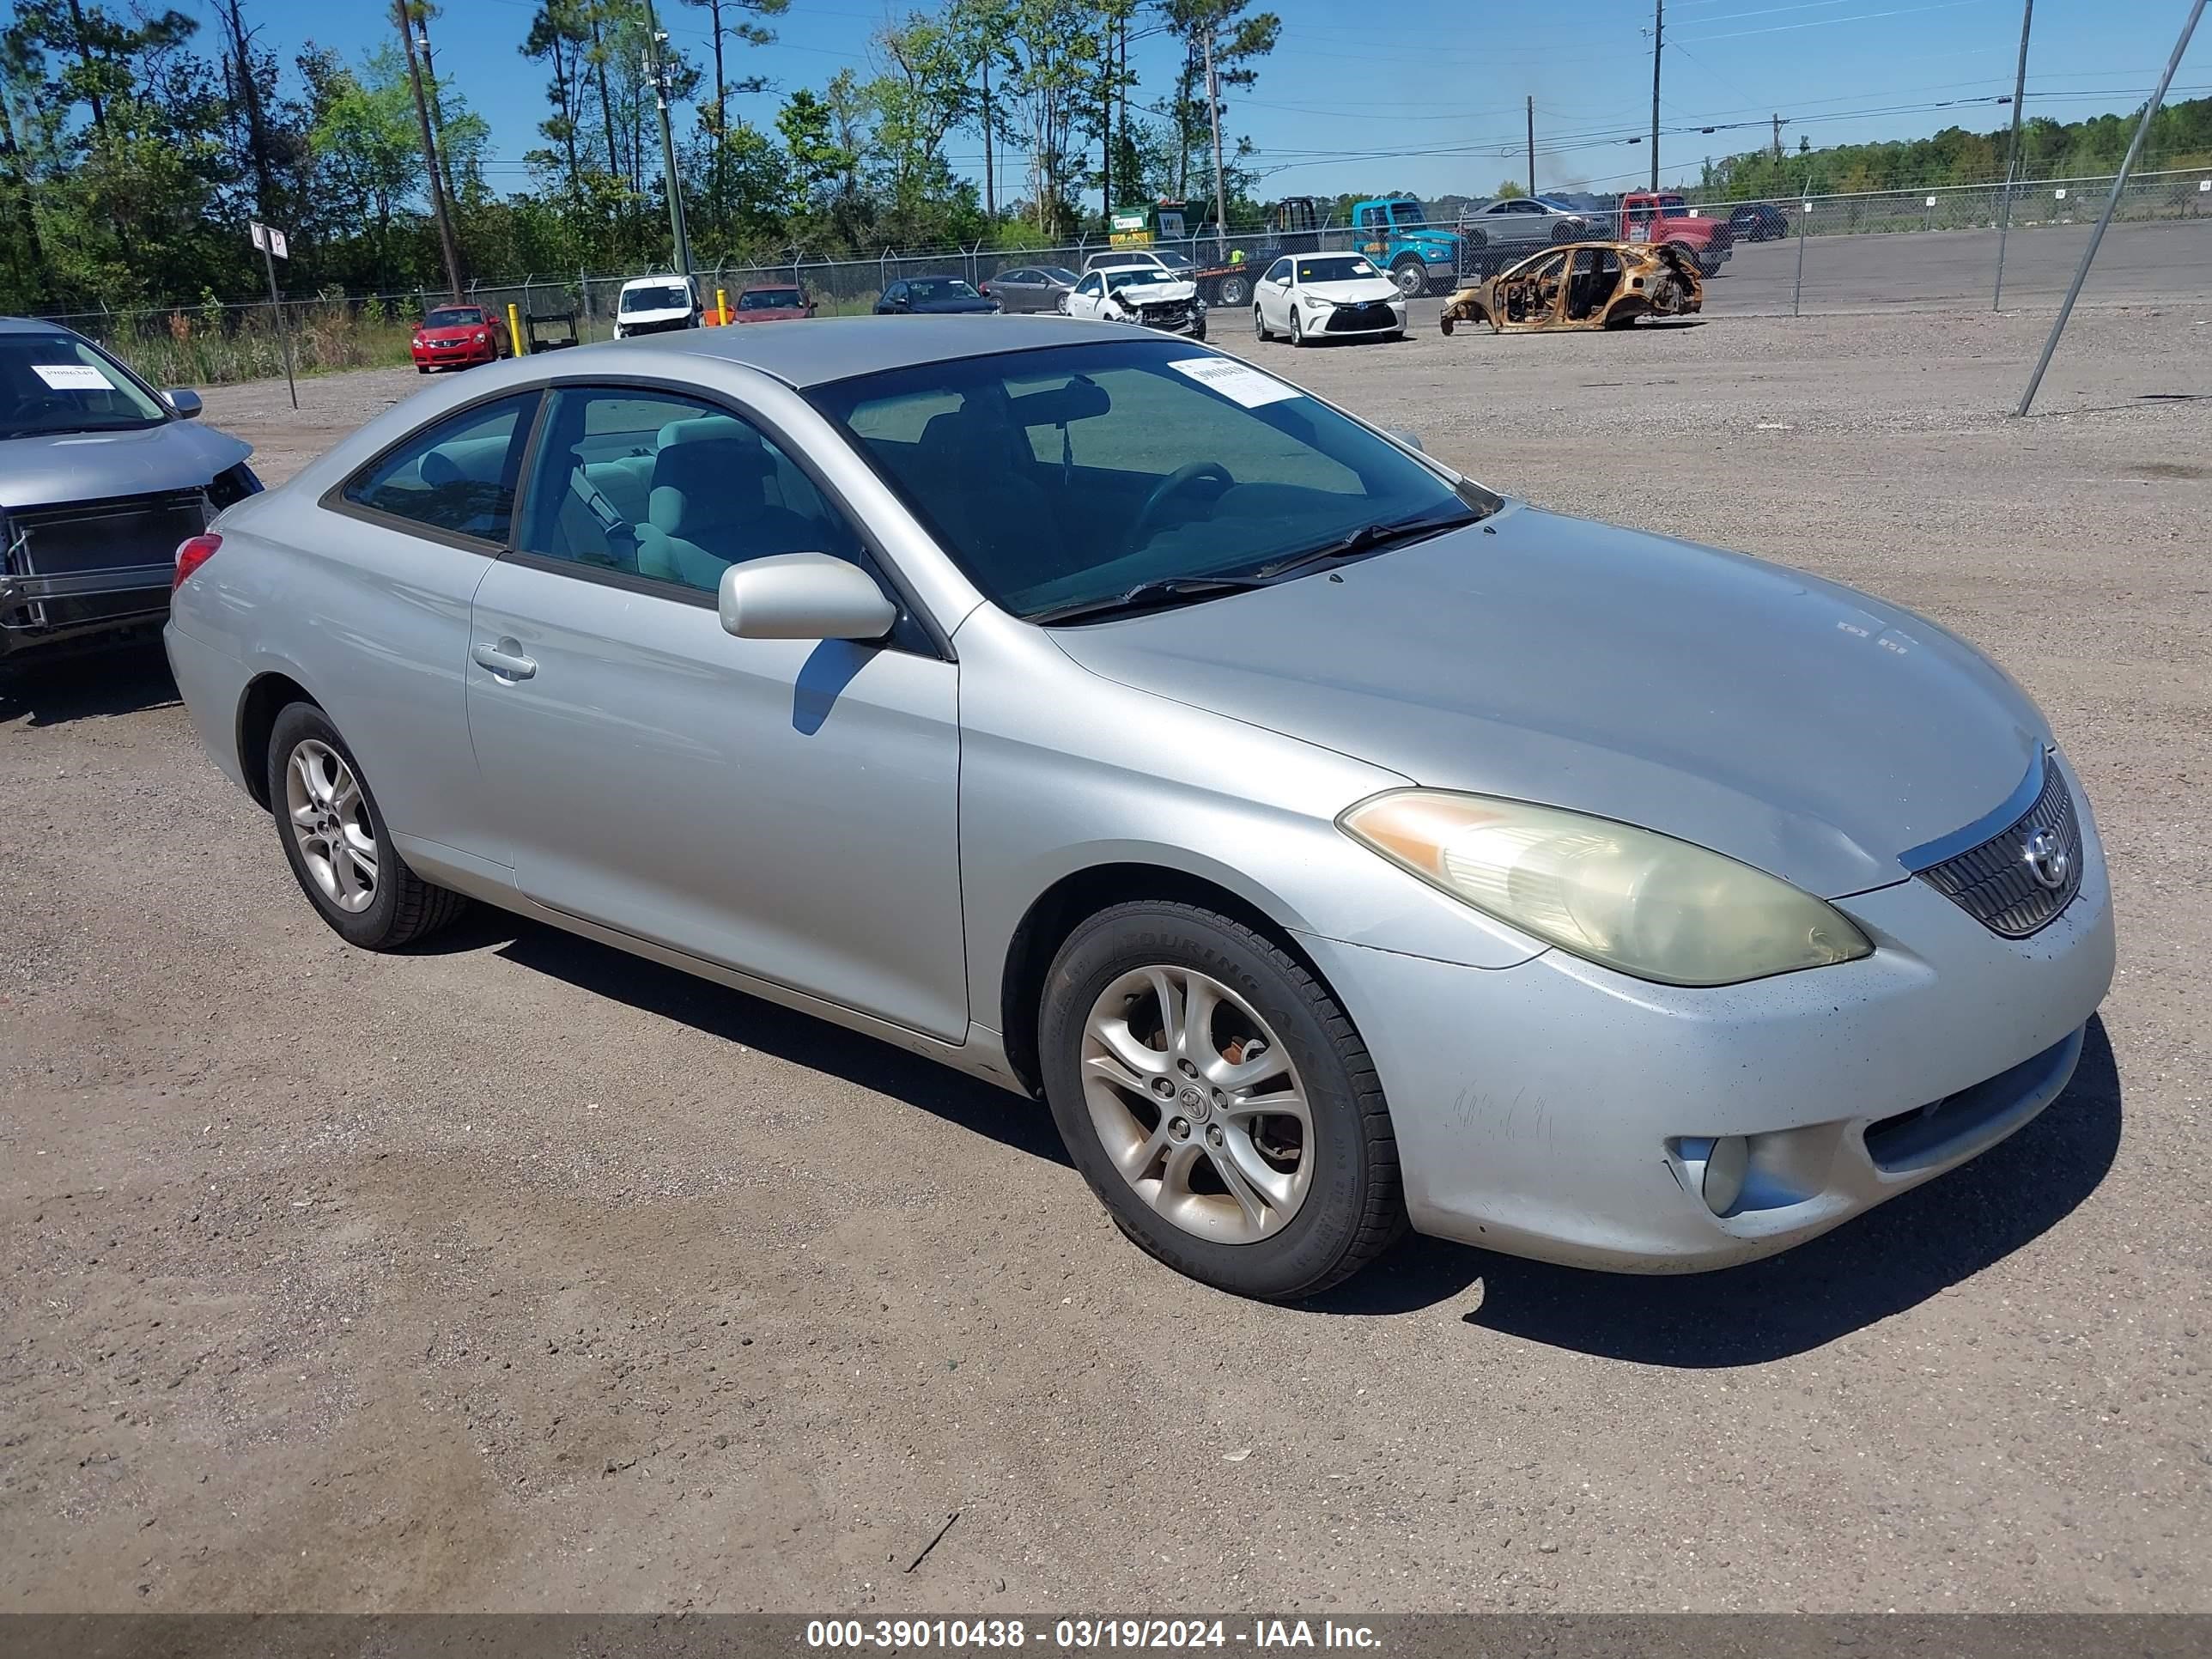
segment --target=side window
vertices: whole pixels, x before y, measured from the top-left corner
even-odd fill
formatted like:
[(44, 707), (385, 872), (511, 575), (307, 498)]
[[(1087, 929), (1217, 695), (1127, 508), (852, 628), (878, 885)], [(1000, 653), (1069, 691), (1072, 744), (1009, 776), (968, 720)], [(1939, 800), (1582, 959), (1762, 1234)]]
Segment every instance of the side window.
[(1101, 293), (1103, 286), (1102, 278), (1094, 271), (1085, 276), (1077, 291), (1094, 298)]
[(903, 282), (894, 284), (884, 292), (882, 298), (887, 301), (903, 301), (907, 296), (907, 288)]
[(438, 530), (504, 544), (508, 537), (521, 454), (539, 394), (533, 391), (465, 410), (408, 438), (345, 484), (343, 498), (358, 506)]
[(722, 571), (735, 562), (778, 554), (817, 550), (860, 562), (862, 545), (849, 525), (785, 452), (750, 423), (713, 404), (653, 392), (605, 387), (562, 387), (554, 392), (518, 546), (523, 552), (715, 592)]
[(1279, 258), (1269, 269), (1264, 280), (1279, 284), (1289, 283), (1293, 265), (1289, 258)]

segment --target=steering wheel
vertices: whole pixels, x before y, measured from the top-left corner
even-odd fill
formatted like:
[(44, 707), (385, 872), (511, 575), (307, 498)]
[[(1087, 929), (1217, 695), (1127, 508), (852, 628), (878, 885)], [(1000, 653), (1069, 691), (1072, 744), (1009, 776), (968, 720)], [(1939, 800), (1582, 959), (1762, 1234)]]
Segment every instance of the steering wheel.
[(26, 422), (51, 411), (66, 413), (70, 406), (66, 399), (54, 394), (33, 392), (19, 395), (11, 400), (5, 416), (11, 422)]
[(1212, 497), (1216, 500), (1237, 482), (1225, 466), (1217, 461), (1208, 460), (1188, 464), (1164, 477), (1149, 494), (1134, 522), (1128, 545), (1132, 552), (1146, 545), (1155, 531), (1154, 522), (1171, 499), (1204, 480), (1216, 483), (1219, 486)]

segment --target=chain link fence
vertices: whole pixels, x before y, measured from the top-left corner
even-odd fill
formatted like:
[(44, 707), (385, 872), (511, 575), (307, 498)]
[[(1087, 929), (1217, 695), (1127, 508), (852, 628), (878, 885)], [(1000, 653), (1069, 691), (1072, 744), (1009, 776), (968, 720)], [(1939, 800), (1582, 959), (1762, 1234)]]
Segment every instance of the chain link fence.
[[(1333, 222), (1286, 235), (1260, 229), (1155, 241), (1152, 251), (1190, 260), (1208, 303), (1223, 309), (1249, 306), (1251, 284), (1280, 253), (1360, 250), (1419, 292), (1436, 295), (1547, 251), (1548, 239), (1692, 239), (1711, 255), (1705, 314), (1759, 316), (1993, 306), (2001, 289), (2007, 307), (2057, 304), (2112, 187), (2109, 176), (1753, 201), (1712, 200), (1692, 190), (1646, 226), (1625, 226), (1616, 198), (1577, 198), (1579, 226), (1542, 224), (1536, 240), (1493, 240), (1474, 212), (1445, 222), (1406, 215), (1385, 234)], [(407, 363), (413, 323), (447, 297), (434, 287), (398, 292), (68, 314), (51, 318), (107, 346), (159, 386), (205, 385), (281, 374), (288, 343), (302, 374)], [(2130, 179), (2082, 300), (2088, 304), (2212, 303), (2212, 168), (2143, 173)], [(1113, 251), (1103, 235), (1049, 248), (884, 250), (873, 258), (819, 259), (796, 247), (775, 260), (701, 265), (695, 276), (702, 306), (735, 305), (747, 286), (796, 284), (823, 316), (866, 314), (892, 282), (924, 276), (954, 276), (981, 289), (1003, 272), (1051, 267), (1074, 272)], [(610, 339), (623, 283), (655, 271), (581, 272), (471, 283), (465, 298), (520, 320), (522, 336)]]

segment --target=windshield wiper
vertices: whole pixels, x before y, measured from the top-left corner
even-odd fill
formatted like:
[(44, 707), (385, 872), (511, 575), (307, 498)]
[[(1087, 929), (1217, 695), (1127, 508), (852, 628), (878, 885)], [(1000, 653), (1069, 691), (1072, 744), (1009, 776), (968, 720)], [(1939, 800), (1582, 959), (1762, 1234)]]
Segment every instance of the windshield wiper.
[(1097, 618), (1172, 605), (1269, 586), (1270, 582), (1257, 576), (1181, 576), (1149, 579), (1116, 594), (1061, 605), (1027, 616), (1024, 620), (1041, 625)]
[(1366, 524), (1326, 544), (1260, 566), (1252, 574), (1257, 579), (1273, 579), (1312, 566), (1371, 551), (1391, 543), (1416, 538), (1474, 524), (1484, 514), (1470, 511), (1462, 515)]

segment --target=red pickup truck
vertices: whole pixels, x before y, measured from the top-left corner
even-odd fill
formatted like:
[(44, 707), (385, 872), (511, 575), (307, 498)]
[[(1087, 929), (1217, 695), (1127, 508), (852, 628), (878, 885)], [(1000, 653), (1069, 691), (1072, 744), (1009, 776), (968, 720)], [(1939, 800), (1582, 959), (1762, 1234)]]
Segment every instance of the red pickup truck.
[(1674, 243), (1695, 262), (1702, 276), (1711, 278), (1732, 253), (1734, 233), (1727, 220), (1711, 217), (1692, 209), (1678, 193), (1643, 191), (1625, 193), (1620, 202), (1617, 234), (1620, 240), (1633, 243)]

